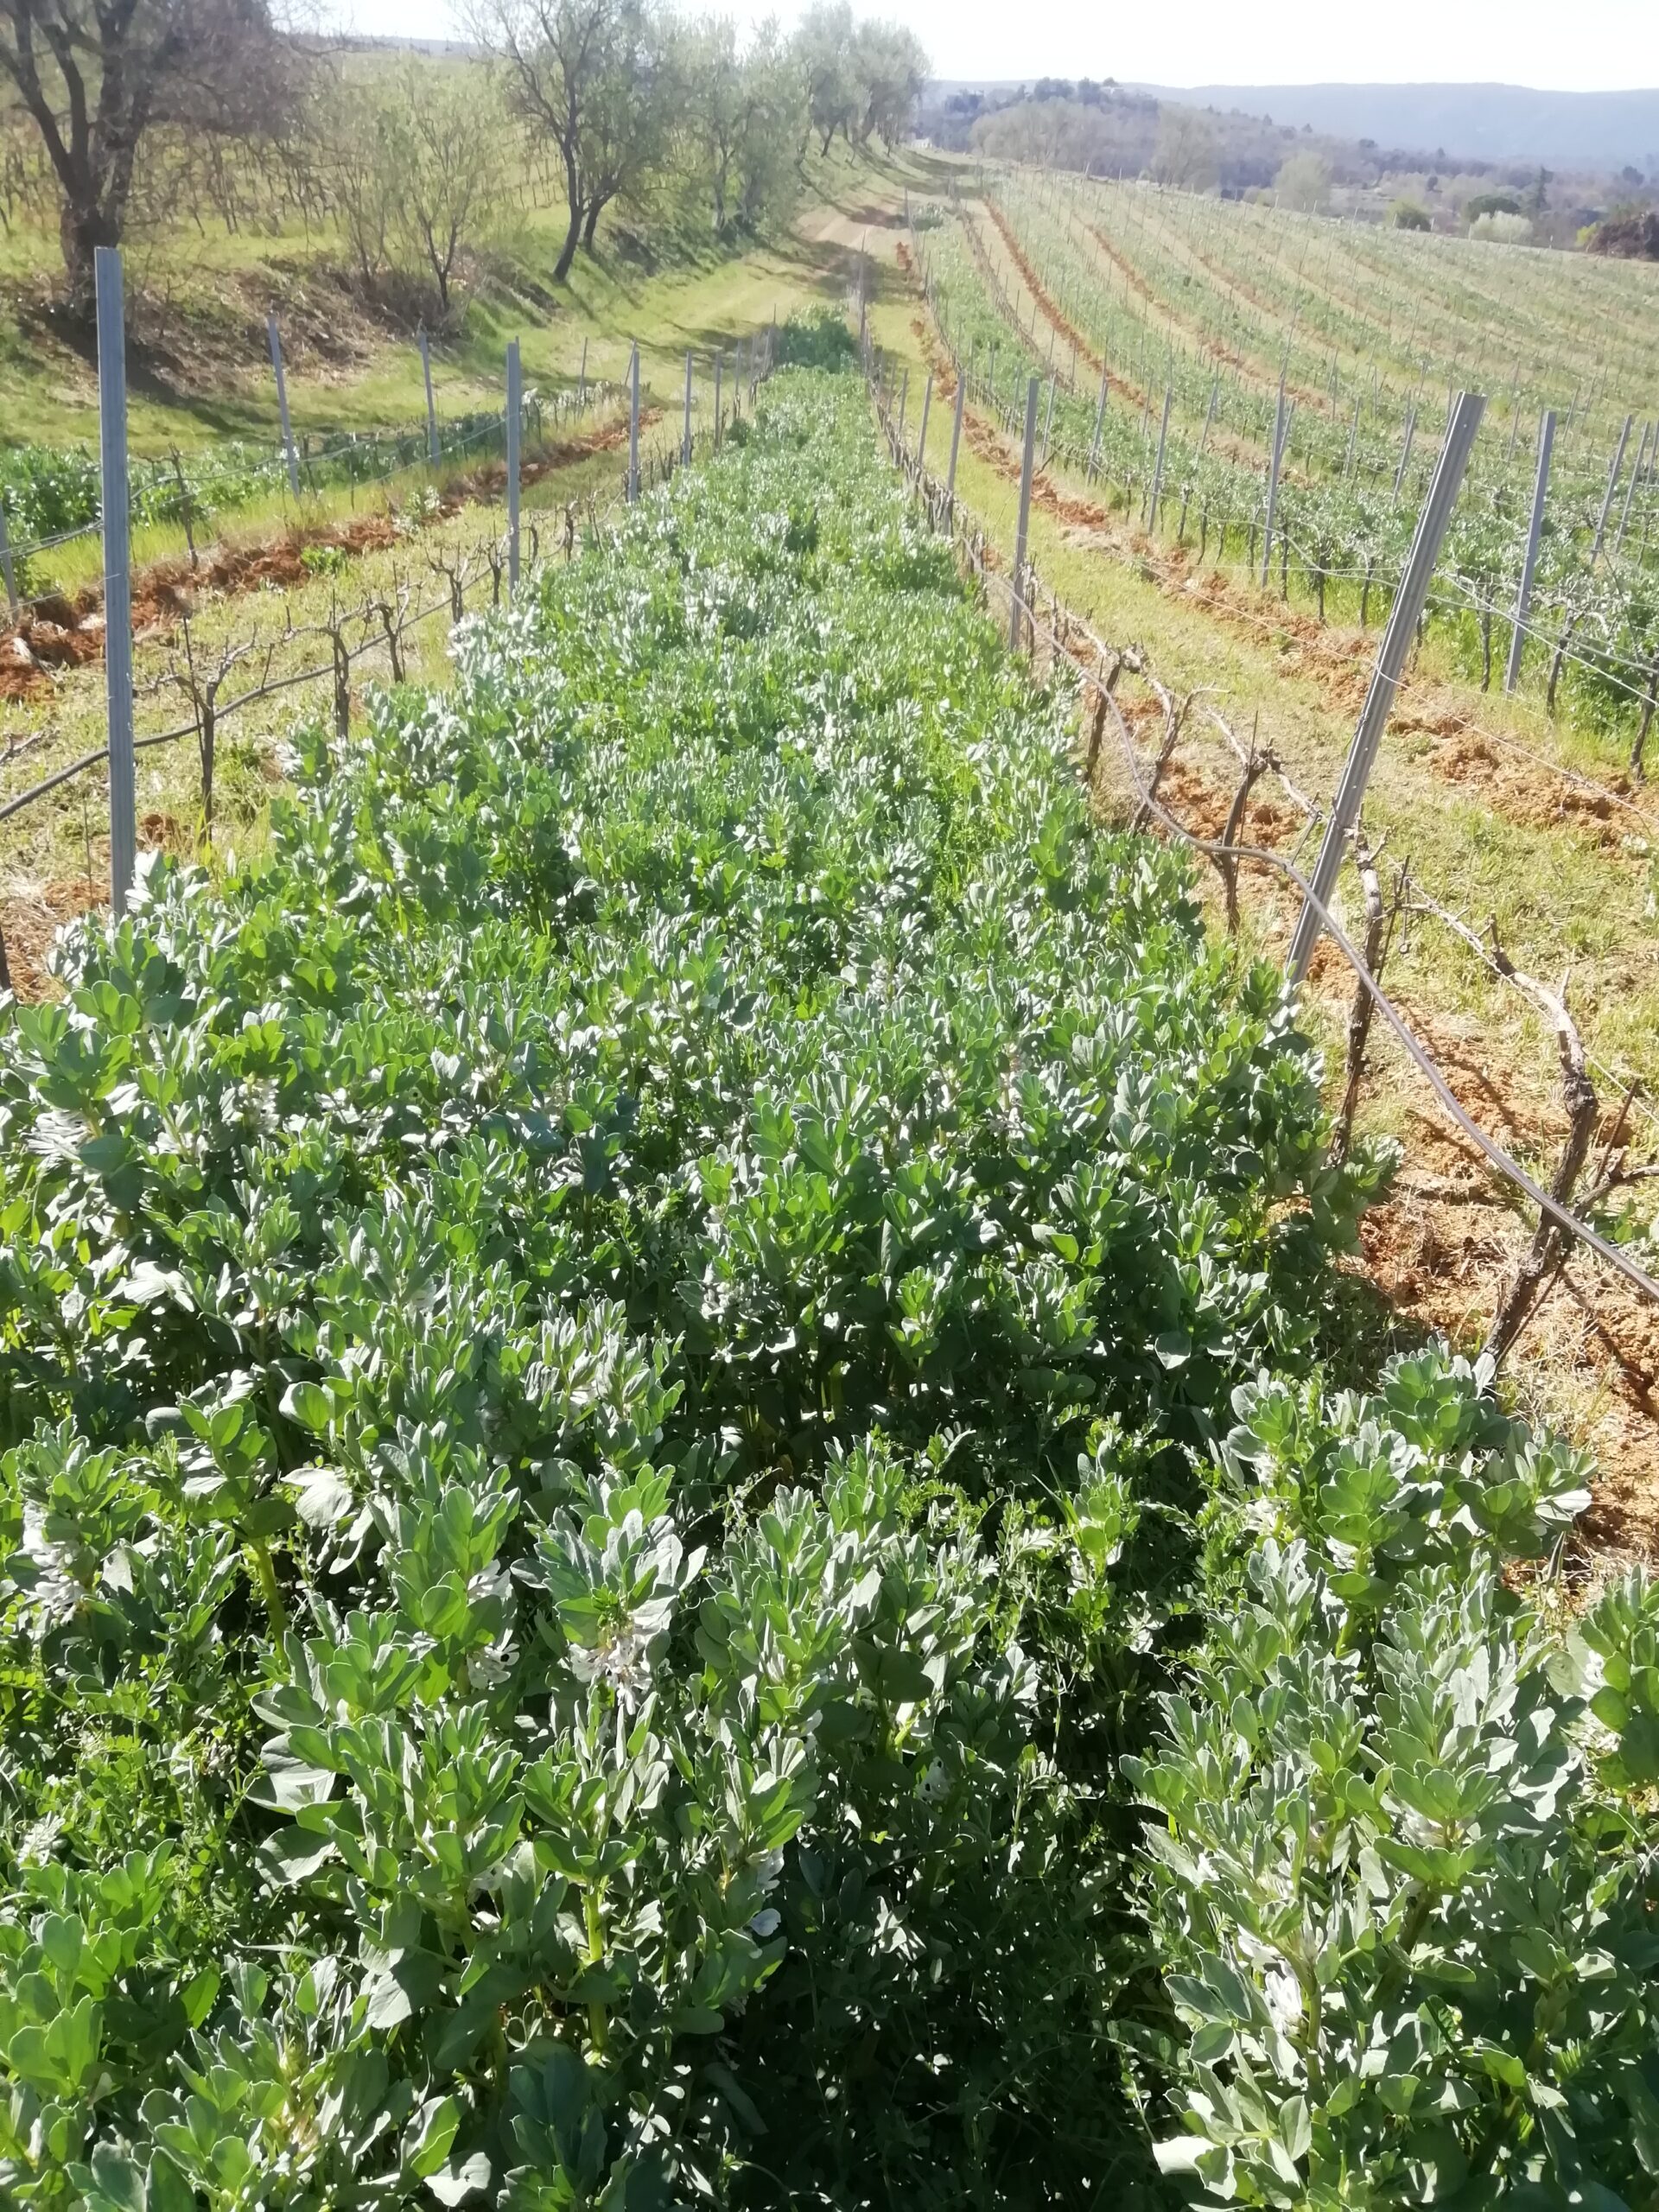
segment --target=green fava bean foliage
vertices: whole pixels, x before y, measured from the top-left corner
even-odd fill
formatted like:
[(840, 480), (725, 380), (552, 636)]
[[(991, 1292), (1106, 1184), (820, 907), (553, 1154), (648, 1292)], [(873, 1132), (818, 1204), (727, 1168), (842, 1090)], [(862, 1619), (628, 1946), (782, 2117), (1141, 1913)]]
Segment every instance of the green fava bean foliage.
[[(1469, 1370), (1430, 1351), (1343, 1395), (1324, 1385), (1339, 1251), (1388, 1163), (1325, 1164), (1317, 1064), (1273, 975), (1205, 942), (1183, 862), (1149, 842), (1096, 833), (1070, 764), (1068, 701), (1033, 688), (878, 461), (857, 378), (823, 365), (781, 373), (716, 461), (639, 505), (608, 543), (458, 634), (453, 691), (385, 695), (350, 743), (307, 740), (264, 857), (207, 875), (156, 863), (129, 919), (64, 938), (58, 1004), (0, 1007), (0, 2202), (99, 2212), (823, 2206), (1654, 2202), (1654, 1592), (1637, 1576), (1561, 1638), (1512, 1594), (1584, 1502), (1579, 1459), (1498, 1413)], [(845, 350), (824, 327), (784, 339), (821, 361)]]

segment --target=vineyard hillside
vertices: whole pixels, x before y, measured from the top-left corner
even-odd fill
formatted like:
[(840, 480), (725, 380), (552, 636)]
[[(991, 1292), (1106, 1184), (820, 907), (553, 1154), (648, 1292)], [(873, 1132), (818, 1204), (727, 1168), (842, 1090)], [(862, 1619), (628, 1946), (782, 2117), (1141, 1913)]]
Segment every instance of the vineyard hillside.
[[(300, 339), (287, 437), (244, 344), (215, 427), (200, 394), (137, 390), (132, 575), (99, 579), (105, 480), (42, 378), (0, 493), (35, 500), (0, 687), (0, 2202), (24, 2212), (1211, 2212), (1230, 2206), (1659, 2212), (1659, 423), (1646, 412), (1659, 271), (880, 144), (870, 71), (907, 81), (900, 35), (823, 10), (806, 22), (849, 66), (769, 221), (698, 243), (617, 219), (537, 293), (559, 225), (479, 289), (430, 358), (382, 318), (337, 389)], [(116, 744), (130, 584), (136, 767)], [(1341, 815), (1357, 723), (1376, 740), (1363, 804)], [(113, 858), (128, 791), (140, 851), (130, 882)], [(264, 257), (227, 225), (203, 263)]]

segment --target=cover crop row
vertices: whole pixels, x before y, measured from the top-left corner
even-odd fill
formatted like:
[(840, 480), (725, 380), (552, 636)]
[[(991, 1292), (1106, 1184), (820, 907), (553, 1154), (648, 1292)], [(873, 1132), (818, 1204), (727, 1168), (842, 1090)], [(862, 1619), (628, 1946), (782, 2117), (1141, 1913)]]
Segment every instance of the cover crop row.
[(856, 378), (791, 371), (715, 462), (636, 509), (613, 547), (543, 579), (519, 611), (462, 631), (454, 695), (391, 694), (347, 750), (309, 742), (266, 858), (213, 882), (159, 866), (127, 925), (68, 941), (61, 1005), (0, 1011), (0, 1402), (4, 1405), (0, 1769), (0, 2194), (16, 2205), (118, 2208), (854, 2206), (1427, 2201), (1650, 2203), (1655, 2184), (1654, 1900), (1640, 1818), (1655, 1772), (1656, 1607), (1644, 1585), (1620, 1586), (1570, 1648), (1546, 1635), (1499, 1571), (1548, 1548), (1582, 1498), (1579, 1459), (1508, 1421), (1442, 1356), (1396, 1363), (1363, 1395), (1327, 1395), (1318, 1361), (1342, 1245), (1382, 1165), (1324, 1166), (1316, 1065), (1271, 976), (1205, 942), (1180, 862), (1150, 843), (1095, 835), (1069, 763), (1066, 702), (1035, 693), (877, 462)]

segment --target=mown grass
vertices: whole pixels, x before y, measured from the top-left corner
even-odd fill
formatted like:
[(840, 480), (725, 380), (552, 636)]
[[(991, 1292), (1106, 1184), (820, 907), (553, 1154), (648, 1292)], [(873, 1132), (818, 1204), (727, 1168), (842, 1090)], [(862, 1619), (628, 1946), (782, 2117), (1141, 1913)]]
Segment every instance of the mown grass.
[[(200, 351), (204, 375), (178, 379), (140, 353), (131, 365), (129, 425), (135, 454), (161, 454), (226, 437), (276, 437), (278, 413), (262, 326), (265, 305), (293, 303), (286, 347), (290, 412), (296, 435), (411, 423), (424, 417), (423, 381), (414, 334), (355, 307), (339, 283), (343, 246), (328, 233), (226, 232), (213, 219), (135, 242), (125, 256), (131, 319), (145, 328), (156, 319), (137, 296), (165, 302), (168, 352)], [(594, 255), (580, 254), (567, 283), (555, 289), (550, 277), (563, 231), (562, 210), (524, 208), (454, 328), (433, 340), (434, 377), (441, 413), (500, 406), (505, 341), (520, 339), (526, 385), (575, 383), (587, 342), (588, 376), (620, 378), (637, 337), (645, 378), (658, 399), (677, 394), (684, 349), (728, 345), (761, 322), (825, 294), (825, 270), (786, 219), (768, 238), (738, 238), (717, 245), (693, 213), (639, 238), (607, 216)], [(98, 383), (88, 336), (71, 337), (43, 308), (58, 269), (56, 240), (22, 226), (0, 243), (0, 373), (6, 392), (3, 442), (96, 443)], [(802, 163), (801, 206), (853, 201), (899, 169), (880, 156), (850, 156), (841, 146)], [(302, 334), (317, 320), (343, 322), (337, 347), (327, 359)]]

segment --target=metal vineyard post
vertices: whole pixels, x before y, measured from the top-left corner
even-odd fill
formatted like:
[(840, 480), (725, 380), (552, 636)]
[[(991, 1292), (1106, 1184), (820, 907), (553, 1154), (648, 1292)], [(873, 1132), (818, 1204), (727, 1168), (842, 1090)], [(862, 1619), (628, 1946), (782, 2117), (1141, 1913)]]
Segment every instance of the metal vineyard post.
[(1262, 590), (1268, 587), (1281, 463), (1282, 457), (1286, 423), (1286, 400), (1282, 378), (1276, 400), (1268, 484), (1261, 584)]
[(629, 372), (629, 454), (626, 487), (626, 499), (629, 504), (637, 503), (639, 494), (639, 358), (637, 340), (632, 346)]
[(267, 317), (268, 344), (276, 383), (282, 440), (285, 453), (290, 492), (296, 503), (301, 494), (297, 457), (291, 427), (286, 389), (283, 349), (277, 321), (274, 313)]
[(505, 461), (508, 519), (508, 574), (510, 594), (516, 593), (520, 572), (519, 485), (520, 464), (520, 424), (522, 398), (519, 341), (514, 340), (507, 345), (505, 361)]
[(118, 920), (124, 915), (136, 872), (136, 803), (131, 647), (126, 385), (122, 262), (118, 249), (99, 248), (95, 251), (95, 290), (99, 404), (105, 632), (108, 747), (111, 908)]
[(1302, 982), (1322, 928), (1321, 907), (1328, 906), (1348, 837), (1359, 815), (1368, 779), (1384, 731), (1447, 526), (1460, 489), (1485, 402), (1479, 395), (1460, 392), (1456, 400), (1406, 568), (1395, 599), (1354, 739), (1337, 793), (1289, 952), (1287, 972), (1293, 984)]
[(1646, 464), (1649, 425), (1643, 424), (1637, 459), (1629, 479), (1619, 524), (1612, 548), (1612, 557), (1617, 560), (1621, 551), (1627, 530), (1634, 496)]
[(1087, 472), (1089, 480), (1092, 481), (1096, 470), (1104, 416), (1108, 396), (1109, 378), (1106, 362), (1103, 359), (1101, 382)]
[(947, 496), (952, 512), (954, 509), (954, 490), (965, 401), (965, 382), (959, 377), (957, 381), (946, 487)]
[(1557, 416), (1553, 410), (1546, 410), (1541, 420), (1537, 466), (1528, 539), (1512, 622), (1512, 632), (1504, 684), (1505, 693), (1514, 693), (1519, 677), (1525, 639), (1525, 625), (1538, 555)]
[(1590, 563), (1592, 567), (1599, 554), (1629, 437), (1634, 421), (1634, 415), (1627, 414), (1624, 420), (1610, 471), (1606, 487), (1599, 512), (1590, 556)]
[(1160, 496), (1167, 433), (1173, 401), (1173, 387), (1166, 386), (1149, 503), (1147, 526), (1148, 535), (1155, 533), (1157, 513)]
[(1020, 488), (1011, 599), (1010, 648), (1017, 652), (1020, 642), (1024, 609), (1023, 597), (1039, 387), (1039, 378), (1034, 375), (1028, 378)]
[(433, 467), (436, 467), (440, 460), (440, 446), (435, 406), (429, 337), (423, 325), (417, 332), (417, 341), (423, 365), (428, 433), (429, 460)]

